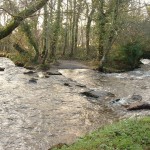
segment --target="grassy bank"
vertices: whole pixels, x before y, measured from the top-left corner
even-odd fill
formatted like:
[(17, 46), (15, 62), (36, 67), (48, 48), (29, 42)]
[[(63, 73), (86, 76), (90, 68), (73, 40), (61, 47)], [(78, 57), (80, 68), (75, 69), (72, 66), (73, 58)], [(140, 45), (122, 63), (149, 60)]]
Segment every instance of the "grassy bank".
[[(125, 120), (108, 126), (98, 130), (88, 135), (81, 139), (80, 139), (74, 144), (68, 147), (66, 146), (64, 146), (60, 149), (63, 150), (150, 150), (150, 117), (144, 117), (146, 118), (139, 119)], [(54, 148), (54, 150), (58, 150), (58, 148)]]

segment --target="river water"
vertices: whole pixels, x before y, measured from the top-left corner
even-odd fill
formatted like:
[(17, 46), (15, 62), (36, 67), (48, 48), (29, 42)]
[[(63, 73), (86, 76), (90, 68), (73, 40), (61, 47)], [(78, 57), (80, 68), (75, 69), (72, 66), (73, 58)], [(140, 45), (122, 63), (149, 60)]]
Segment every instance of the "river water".
[[(134, 94), (140, 94), (145, 101), (149, 101), (150, 95), (150, 70), (149, 72), (150, 64), (144, 65), (139, 69), (131, 72), (118, 74), (103, 74), (87, 69), (62, 69), (58, 70), (64, 75), (52, 75), (48, 78), (40, 78), (34, 75), (37, 79), (37, 83), (29, 82), (29, 80), (34, 77), (23, 73), (27, 71), (25, 68), (17, 67), (13, 64), (13, 62), (6, 58), (0, 58), (0, 67), (4, 67), (6, 71), (0, 71), (0, 150), (48, 150), (50, 147), (59, 143), (65, 143), (69, 144), (74, 142), (78, 138), (106, 124), (109, 124), (116, 120), (120, 117), (117, 112), (110, 108), (105, 106), (104, 102), (97, 104), (93, 103), (86, 97), (79, 93), (86, 89), (83, 87), (75, 86), (79, 83), (86, 85), (87, 89), (97, 89), (114, 93), (118, 97), (124, 97)], [(69, 86), (65, 86), (65, 83), (69, 83)], [(144, 112), (138, 112), (138, 114), (143, 113)]]

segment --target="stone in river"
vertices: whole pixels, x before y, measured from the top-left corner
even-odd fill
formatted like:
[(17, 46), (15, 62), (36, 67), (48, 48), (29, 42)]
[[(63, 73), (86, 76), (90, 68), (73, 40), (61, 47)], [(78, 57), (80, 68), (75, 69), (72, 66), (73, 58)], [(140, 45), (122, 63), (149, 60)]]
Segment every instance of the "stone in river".
[(31, 71), (24, 72), (24, 74), (30, 75), (35, 73), (35, 71), (29, 70)]
[(62, 75), (60, 72), (56, 71), (50, 71), (46, 73), (49, 75)]
[(126, 109), (130, 111), (137, 110), (144, 110), (142, 109), (150, 110), (150, 104), (148, 103), (140, 102), (137, 102), (133, 103), (130, 105), (128, 105), (130, 106)]
[(29, 81), (29, 83), (37, 83), (37, 80), (39, 80), (35, 78), (31, 78)]
[(0, 67), (0, 71), (4, 71), (5, 69), (6, 68)]
[(96, 98), (100, 98), (104, 99), (110, 97), (114, 97), (115, 95), (111, 93), (106, 91), (102, 91), (96, 90), (97, 91), (91, 90), (87, 91), (81, 92), (81, 94), (87, 96), (87, 97)]

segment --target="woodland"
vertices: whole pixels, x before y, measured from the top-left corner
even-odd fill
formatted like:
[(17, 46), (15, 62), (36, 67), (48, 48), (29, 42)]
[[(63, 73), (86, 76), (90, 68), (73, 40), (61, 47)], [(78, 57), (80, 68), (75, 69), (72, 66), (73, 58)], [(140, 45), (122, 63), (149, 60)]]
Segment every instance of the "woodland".
[(48, 67), (49, 62), (54, 62), (60, 59), (76, 59), (93, 62), (91, 64), (101, 71), (111, 71), (113, 72), (125, 70), (131, 70), (139, 66), (139, 60), (142, 58), (149, 58), (150, 54), (149, 50), (150, 32), (149, 28), (150, 24), (150, 8), (148, 3), (141, 0), (100, 0), (25, 0), (21, 1), (15, 0), (2, 0), (0, 3), (0, 50), (2, 54), (7, 54), (7, 56), (13, 60), (16, 64), (21, 65), (38, 64), (43, 67)]
[(0, 0), (0, 149), (11, 150), (13, 149), (24, 150), (34, 149), (39, 150), (55, 150), (59, 149), (66, 150), (150, 150), (150, 63), (150, 0)]

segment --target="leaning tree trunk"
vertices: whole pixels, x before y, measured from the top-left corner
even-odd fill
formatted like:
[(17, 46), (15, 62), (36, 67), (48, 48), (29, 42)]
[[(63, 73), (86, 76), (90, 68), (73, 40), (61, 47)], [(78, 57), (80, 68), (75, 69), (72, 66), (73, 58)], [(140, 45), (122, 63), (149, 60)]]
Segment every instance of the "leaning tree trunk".
[(42, 8), (47, 2), (49, 0), (41, 0), (37, 2), (29, 7), (30, 8), (25, 9), (17, 14), (16, 13), (15, 17), (13, 17), (7, 25), (1, 28), (0, 29), (0, 40), (4, 38), (10, 34), (11, 34), (13, 30), (14, 30), (19, 26), (21, 22), (30, 16), (38, 10)]
[(35, 39), (35, 38), (31, 30), (31, 26), (26, 22), (25, 22), (21, 24), (21, 28), (22, 30), (25, 34), (28, 40), (29, 44), (33, 47), (35, 51), (35, 55), (33, 60), (34, 62), (38, 62), (39, 54), (39, 46), (36, 40)]

